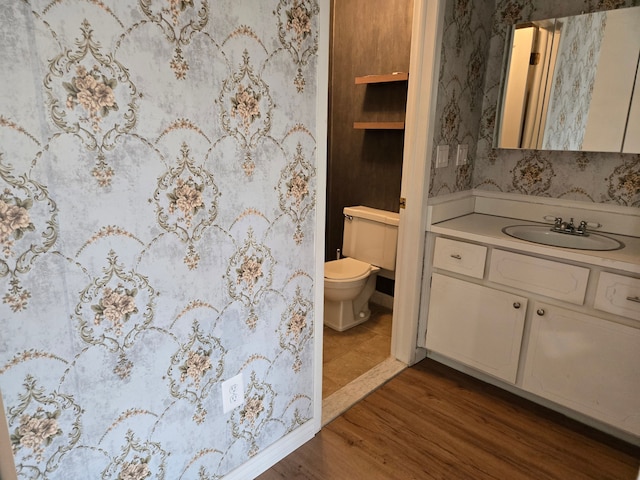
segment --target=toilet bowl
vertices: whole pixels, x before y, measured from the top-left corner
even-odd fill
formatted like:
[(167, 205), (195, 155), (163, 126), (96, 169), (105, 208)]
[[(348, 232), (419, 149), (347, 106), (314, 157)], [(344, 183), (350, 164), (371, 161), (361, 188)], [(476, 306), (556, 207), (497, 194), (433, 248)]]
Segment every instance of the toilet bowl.
[(346, 257), (331, 261), (325, 263), (324, 284), (324, 324), (337, 331), (343, 331), (368, 320), (371, 314), (368, 303), (375, 290), (378, 273), (382, 269), (388, 272), (393, 272), (395, 265), (399, 214), (362, 206), (356, 207), (345, 207), (343, 211), (344, 215), (343, 251)]
[(368, 320), (371, 314), (368, 302), (375, 289), (377, 275), (379, 268), (352, 258), (344, 258), (325, 263), (324, 284), (325, 289), (324, 294), (325, 324), (337, 331), (343, 331)]

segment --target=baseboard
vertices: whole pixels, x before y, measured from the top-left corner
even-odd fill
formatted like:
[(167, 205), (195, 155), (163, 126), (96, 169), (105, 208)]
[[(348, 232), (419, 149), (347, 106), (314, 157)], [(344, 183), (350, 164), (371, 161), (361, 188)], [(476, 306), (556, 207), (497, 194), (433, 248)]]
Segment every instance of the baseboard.
[(370, 299), (370, 302), (381, 306), (389, 309), (393, 309), (394, 296), (389, 295), (375, 290)]
[(239, 467), (224, 476), (224, 480), (244, 480), (257, 477), (315, 436), (320, 429), (315, 420), (311, 420), (265, 449)]

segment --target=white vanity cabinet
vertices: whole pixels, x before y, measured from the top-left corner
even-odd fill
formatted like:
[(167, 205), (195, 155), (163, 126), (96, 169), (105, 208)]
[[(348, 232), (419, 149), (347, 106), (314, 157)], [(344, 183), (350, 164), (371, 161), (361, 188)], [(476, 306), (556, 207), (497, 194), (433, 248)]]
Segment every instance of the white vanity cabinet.
[(640, 445), (640, 279), (638, 274), (606, 271), (606, 267), (565, 259), (556, 255), (544, 257), (539, 248), (535, 255), (503, 244), (481, 243), (475, 239), (470, 241), (429, 233), (427, 239), (428, 264), (425, 268), (425, 278), (432, 278), (422, 313), (426, 320), (426, 332), (422, 346), (439, 358), (451, 360), (450, 364), (490, 381), (486, 374), (497, 380), (496, 384), (566, 413), (577, 412), (580, 419), (594, 419), (593, 425), (615, 433), (623, 432)]
[(426, 347), (454, 359), (508, 382), (515, 383), (518, 366), (527, 302), (526, 298), (435, 273), (432, 277), (431, 292), (431, 302), (429, 312), (429, 333), (426, 339)]
[(640, 433), (640, 330), (627, 326), (540, 302), (534, 302), (522, 386), (525, 390), (630, 432)]
[[(515, 383), (517, 372), (527, 304), (527, 298), (437, 273), (432, 273), (427, 342), (427, 348), (507, 382)], [(475, 279), (483, 279), (486, 261), (487, 247), (437, 236), (434, 243), (433, 266), (437, 269)]]

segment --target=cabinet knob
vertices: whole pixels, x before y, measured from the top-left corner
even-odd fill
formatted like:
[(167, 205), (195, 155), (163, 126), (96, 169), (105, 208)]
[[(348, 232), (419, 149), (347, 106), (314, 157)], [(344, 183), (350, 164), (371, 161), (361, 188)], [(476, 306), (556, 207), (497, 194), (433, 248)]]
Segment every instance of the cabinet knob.
[(521, 306), (520, 302), (515, 302), (514, 301), (513, 306), (515, 309), (519, 309)]
[(540, 316), (543, 316), (545, 314), (545, 310), (541, 308), (537, 310), (537, 314)]
[(461, 255), (457, 254), (451, 254), (450, 257), (459, 260), (462, 258)]

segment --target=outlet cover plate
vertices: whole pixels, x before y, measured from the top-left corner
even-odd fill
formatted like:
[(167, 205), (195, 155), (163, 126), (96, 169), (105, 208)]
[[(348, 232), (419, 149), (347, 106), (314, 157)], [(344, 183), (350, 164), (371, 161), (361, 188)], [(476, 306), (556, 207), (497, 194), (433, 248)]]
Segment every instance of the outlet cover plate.
[(449, 149), (449, 145), (438, 145), (436, 152), (436, 168), (440, 168), (448, 166)]
[(244, 400), (244, 391), (242, 373), (241, 373), (221, 383), (223, 407), (223, 413), (226, 413), (235, 408), (243, 404)]

